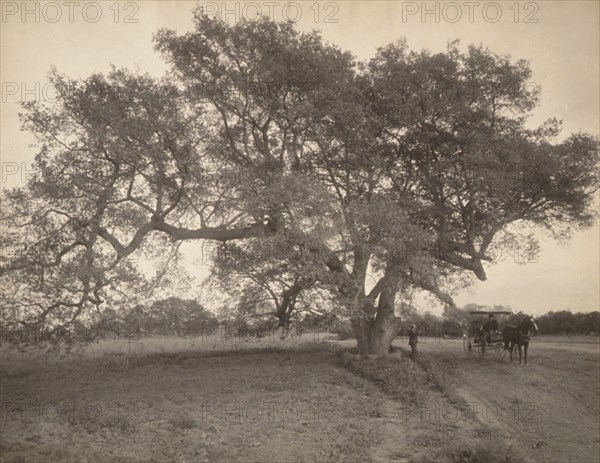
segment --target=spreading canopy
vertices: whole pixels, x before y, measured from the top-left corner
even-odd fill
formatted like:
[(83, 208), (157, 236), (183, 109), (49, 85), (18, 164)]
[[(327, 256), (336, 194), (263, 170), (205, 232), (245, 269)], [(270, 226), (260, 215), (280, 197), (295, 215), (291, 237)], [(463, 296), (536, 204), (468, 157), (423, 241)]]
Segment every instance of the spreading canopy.
[[(526, 61), (513, 62), (482, 47), (471, 47), (463, 54), (453, 42), (445, 53), (412, 52), (402, 40), (380, 49), (368, 63), (358, 63), (351, 54), (323, 41), (318, 32), (300, 33), (291, 25), (262, 20), (231, 25), (202, 15), (200, 8), (195, 13), (194, 31), (181, 35), (163, 29), (155, 35), (155, 45), (171, 66), (172, 72), (162, 80), (117, 69), (78, 82), (53, 72), (51, 81), (57, 90), (57, 104), (25, 103), (22, 125), (38, 137), (38, 151), (35, 164), (40, 173), (24, 187), (3, 193), (3, 246), (20, 246), (21, 252), (3, 257), (0, 272), (3, 281), (22, 290), (3, 293), (3, 315), (22, 321), (49, 318), (68, 323), (141, 279), (129, 257), (139, 250), (153, 256), (182, 241), (202, 239), (251, 243), (253, 259), (240, 261), (238, 271), (268, 282), (278, 268), (286, 283), (279, 289), (302, 292), (324, 287), (336, 294), (342, 304), (356, 308), (355, 316), (388, 322), (398, 288), (421, 288), (452, 304), (448, 291), (468, 274), (485, 279), (484, 262), (492, 260), (489, 249), (510, 224), (524, 222), (546, 227), (561, 235), (593, 223), (592, 203), (597, 186), (597, 139), (577, 133), (558, 143), (559, 122), (552, 120), (535, 130), (526, 128), (526, 118), (539, 99), (539, 89), (529, 84), (531, 72)], [(261, 243), (274, 243), (283, 250), (269, 265), (258, 252)], [(366, 275), (372, 270), (377, 277), (373, 289), (366, 291)], [(310, 262), (296, 258), (299, 252), (311, 256)]]

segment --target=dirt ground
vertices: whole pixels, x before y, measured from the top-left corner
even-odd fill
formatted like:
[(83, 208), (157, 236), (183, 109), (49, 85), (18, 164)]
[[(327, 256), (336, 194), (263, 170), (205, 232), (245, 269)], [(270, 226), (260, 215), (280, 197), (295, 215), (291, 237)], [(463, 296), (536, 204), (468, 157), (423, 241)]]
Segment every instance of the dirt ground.
[(507, 357), (500, 358), (491, 353), (484, 358), (467, 359), (462, 356), (462, 341), (438, 341), (422, 342), (419, 349), (452, 371), (457, 391), (466, 401), (473, 404), (485, 421), (499, 433), (511, 434), (530, 461), (563, 463), (574, 462), (600, 462), (600, 346), (597, 338), (578, 342), (557, 339), (534, 341), (529, 346), (528, 365), (519, 365), (517, 353), (513, 364)]
[(59, 358), (1, 354), (0, 399), (2, 406), (0, 462), (98, 461), (151, 462), (359, 462), (412, 461), (454, 441), (484, 443), (492, 437), (516, 447), (525, 462), (599, 462), (599, 358), (597, 353), (535, 345), (530, 350), (530, 365), (526, 367), (498, 359), (465, 359), (457, 342), (421, 342), (419, 348), (463, 402), (462, 408), (448, 391), (428, 390), (426, 402), (418, 407), (393, 399), (373, 382), (356, 376), (344, 368), (333, 349), (343, 343), (285, 346), (288, 351), (248, 350), (247, 344), (220, 351), (219, 346), (189, 341), (148, 341), (132, 346), (110, 344), (76, 357)]

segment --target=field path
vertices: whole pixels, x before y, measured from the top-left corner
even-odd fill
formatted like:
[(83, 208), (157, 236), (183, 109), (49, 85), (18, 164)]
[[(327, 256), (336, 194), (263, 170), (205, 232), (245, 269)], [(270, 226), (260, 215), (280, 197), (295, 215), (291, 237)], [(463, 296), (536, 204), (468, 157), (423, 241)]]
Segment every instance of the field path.
[(492, 356), (482, 359), (469, 359), (462, 357), (460, 343), (423, 343), (423, 351), (429, 353), (440, 361), (452, 366), (456, 373), (457, 391), (471, 407), (478, 418), (504, 437), (510, 437), (531, 462), (582, 463), (597, 463), (600, 459), (600, 384), (599, 357), (596, 345), (585, 343), (561, 344), (557, 342), (545, 343), (539, 342), (530, 344), (529, 365), (519, 365), (517, 360), (511, 364), (507, 359), (502, 360)]

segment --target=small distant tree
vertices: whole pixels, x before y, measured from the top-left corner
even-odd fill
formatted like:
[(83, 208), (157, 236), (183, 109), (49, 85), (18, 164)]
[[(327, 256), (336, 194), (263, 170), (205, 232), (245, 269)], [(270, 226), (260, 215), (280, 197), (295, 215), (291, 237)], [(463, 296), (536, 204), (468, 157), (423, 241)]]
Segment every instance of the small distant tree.
[(176, 297), (171, 297), (166, 299), (155, 301), (150, 307), (147, 314), (142, 319), (142, 324), (147, 332), (158, 334), (176, 334), (179, 336), (203, 335), (218, 329), (219, 324), (216, 316), (202, 307), (196, 300), (181, 299)]

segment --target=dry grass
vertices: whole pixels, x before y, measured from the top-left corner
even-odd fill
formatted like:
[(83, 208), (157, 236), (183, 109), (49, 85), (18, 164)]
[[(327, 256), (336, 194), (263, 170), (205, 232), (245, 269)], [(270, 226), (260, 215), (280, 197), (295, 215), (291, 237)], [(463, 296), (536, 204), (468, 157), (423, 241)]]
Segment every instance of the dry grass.
[[(18, 352), (5, 347), (0, 348), (0, 378), (3, 425), (0, 447), (1, 461), (45, 462), (60, 461), (246, 461), (250, 462), (345, 461), (417, 461), (511, 463), (519, 461), (580, 462), (594, 461), (600, 441), (597, 436), (598, 359), (593, 344), (541, 343), (530, 346), (530, 366), (524, 367), (494, 358), (465, 359), (460, 343), (424, 342), (419, 345), (420, 353), (415, 362), (399, 354), (381, 359), (355, 359), (343, 369), (335, 350), (352, 347), (354, 341), (316, 343), (313, 333), (300, 340), (262, 339), (259, 343), (224, 339), (218, 335), (203, 339), (162, 337), (132, 342), (106, 340), (69, 353)], [(462, 409), (466, 399), (493, 402), (509, 408), (517, 406), (524, 413), (517, 422), (504, 418), (494, 423), (480, 419), (455, 423), (400, 419), (404, 405), (442, 404), (449, 409)], [(203, 405), (225, 403), (246, 404), (296, 404), (311, 412), (311, 420), (249, 420), (233, 423), (214, 414), (203, 416)], [(99, 419), (79, 416), (72, 420), (25, 422), (5, 407), (7, 403), (61, 404), (71, 402), (84, 405), (94, 401), (108, 411), (120, 406), (117, 417), (107, 412)], [(314, 419), (315, 404), (328, 404), (318, 420)]]

